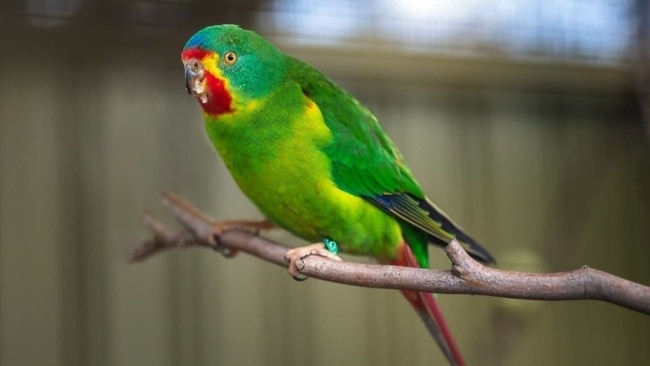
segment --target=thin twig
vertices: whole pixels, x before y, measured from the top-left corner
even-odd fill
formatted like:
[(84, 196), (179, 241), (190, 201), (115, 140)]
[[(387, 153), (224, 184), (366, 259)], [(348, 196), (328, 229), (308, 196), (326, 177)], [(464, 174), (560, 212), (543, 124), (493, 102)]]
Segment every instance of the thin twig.
[[(302, 274), (314, 278), (351, 285), (376, 288), (404, 289), (449, 294), (466, 294), (548, 301), (593, 299), (605, 301), (650, 315), (650, 288), (586, 266), (573, 271), (554, 273), (529, 273), (506, 271), (485, 266), (471, 258), (455, 240), (446, 247), (446, 252), (452, 263), (452, 269), (447, 271), (333, 261), (317, 256), (306, 257), (297, 265)], [(185, 229), (173, 234), (149, 214), (145, 214), (146, 224), (154, 234), (153, 238), (135, 248), (130, 255), (130, 261), (140, 261), (162, 250), (177, 247), (199, 246), (208, 247), (228, 254), (232, 251), (240, 250), (283, 267), (287, 266), (284, 256), (289, 247), (269, 240), (248, 232), (237, 230), (228, 230), (220, 234), (215, 229), (217, 222), (174, 194), (164, 193), (163, 200)]]

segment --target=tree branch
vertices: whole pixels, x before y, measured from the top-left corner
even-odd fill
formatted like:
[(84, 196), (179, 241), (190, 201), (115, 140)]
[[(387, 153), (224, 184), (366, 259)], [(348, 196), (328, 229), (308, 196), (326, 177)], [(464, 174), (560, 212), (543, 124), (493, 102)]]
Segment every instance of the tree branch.
[[(445, 250), (452, 263), (452, 269), (448, 271), (410, 268), (395, 266), (362, 264), (350, 262), (338, 262), (315, 256), (304, 258), (298, 265), (300, 272), (307, 276), (329, 281), (364, 287), (402, 289), (451, 294), (468, 294), (534, 300), (574, 300), (589, 299), (605, 301), (650, 315), (650, 288), (586, 266), (573, 271), (554, 273), (528, 273), (508, 271), (487, 267), (472, 259), (456, 241), (452, 241)], [(164, 193), (163, 200), (183, 227), (178, 233), (171, 232), (148, 212), (144, 212), (146, 223), (153, 233), (153, 237), (132, 250), (129, 257), (130, 262), (140, 261), (163, 250), (172, 248), (198, 246), (211, 248), (229, 256), (240, 250), (283, 267), (288, 267), (284, 256), (289, 247), (263, 238), (254, 234), (234, 229), (219, 233), (217, 222), (172, 193)]]

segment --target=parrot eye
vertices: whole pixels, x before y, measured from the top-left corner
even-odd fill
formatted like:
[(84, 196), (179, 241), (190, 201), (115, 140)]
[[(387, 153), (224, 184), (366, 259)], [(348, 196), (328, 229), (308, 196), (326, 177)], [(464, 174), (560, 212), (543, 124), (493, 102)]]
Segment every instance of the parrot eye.
[(234, 64), (237, 60), (237, 56), (235, 52), (231, 51), (228, 51), (224, 56), (224, 62), (230, 65)]

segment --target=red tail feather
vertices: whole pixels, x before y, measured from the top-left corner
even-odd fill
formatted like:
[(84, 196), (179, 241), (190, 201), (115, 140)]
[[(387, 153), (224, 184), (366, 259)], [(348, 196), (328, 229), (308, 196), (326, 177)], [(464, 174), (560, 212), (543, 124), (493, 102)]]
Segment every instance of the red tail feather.
[[(449, 361), (454, 366), (465, 366), (465, 363), (458, 347), (447, 325), (440, 308), (432, 293), (427, 293), (405, 290), (401, 290), (403, 294), (409, 302), (419, 314), (433, 338), (434, 338)], [(396, 260), (394, 264), (404, 266), (419, 268), (420, 267), (408, 245), (404, 244), (400, 253), (400, 257)]]

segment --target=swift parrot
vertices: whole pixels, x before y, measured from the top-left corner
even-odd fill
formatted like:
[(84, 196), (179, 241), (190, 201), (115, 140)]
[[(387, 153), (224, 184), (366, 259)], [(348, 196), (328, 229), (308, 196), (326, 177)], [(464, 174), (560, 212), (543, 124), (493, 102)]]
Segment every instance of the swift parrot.
[[(196, 98), (203, 112), (205, 127), (211, 141), (240, 188), (267, 218), (263, 222), (231, 221), (227, 225), (263, 229), (278, 226), (314, 244), (290, 250), (287, 255), (290, 274), (297, 275), (296, 261), (310, 255), (318, 255), (338, 260), (337, 252), (374, 257), (381, 263), (404, 266), (428, 268), (428, 244), (444, 246), (456, 238), (473, 257), (485, 263), (494, 263), (492, 255), (464, 231), (426, 197), (396, 146), (382, 129), (374, 115), (352, 95), (309, 64), (282, 52), (268, 41), (257, 34), (234, 25), (216, 25), (202, 29), (188, 40), (181, 54), (187, 91)], [(451, 364), (465, 365), (433, 294), (404, 290), (403, 294), (417, 312)]]

